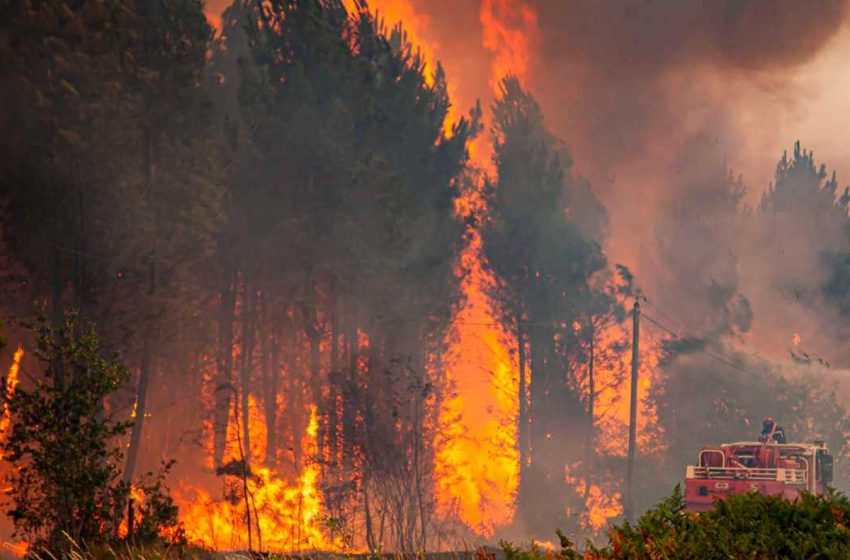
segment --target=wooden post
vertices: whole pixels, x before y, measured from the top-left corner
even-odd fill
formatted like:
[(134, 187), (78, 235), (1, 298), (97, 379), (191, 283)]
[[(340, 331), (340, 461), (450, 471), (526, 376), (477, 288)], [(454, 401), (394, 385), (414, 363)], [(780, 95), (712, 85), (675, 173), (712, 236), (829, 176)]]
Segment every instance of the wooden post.
[(631, 376), (629, 431), (626, 484), (624, 506), (624, 517), (630, 521), (634, 521), (634, 466), (636, 451), (636, 430), (638, 399), (639, 353), (639, 340), (640, 308), (639, 301), (635, 300), (633, 311), (633, 332)]

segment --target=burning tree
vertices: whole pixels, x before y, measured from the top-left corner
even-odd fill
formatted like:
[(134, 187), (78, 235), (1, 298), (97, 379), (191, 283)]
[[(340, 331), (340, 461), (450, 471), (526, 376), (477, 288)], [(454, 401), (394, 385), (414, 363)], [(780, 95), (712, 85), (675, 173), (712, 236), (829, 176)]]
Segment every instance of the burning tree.
[(5, 210), (2, 217), (4, 253), (28, 280), (16, 283), (20, 301), (50, 300), (53, 329), (61, 329), (65, 307), (74, 307), (87, 320), (96, 321), (103, 346), (120, 350), (139, 376), (134, 396), (124, 395), (125, 404), (137, 412), (124, 472), (128, 482), (133, 479), (138, 457), (145, 444), (144, 423), (150, 412), (146, 405), (152, 377), (167, 364), (186, 357), (168, 353), (178, 348), (200, 353), (206, 325), (191, 318), (205, 310), (202, 260), (207, 258), (220, 211), (221, 184), (216, 180), (215, 135), (209, 135), (205, 96), (200, 78), (211, 33), (199, 2), (192, 0), (162, 3), (140, 0), (131, 2), (52, 2), (35, 5), (3, 2), (3, 100), (0, 118), (15, 133), (3, 137), (2, 196)]
[[(484, 116), (478, 105), (460, 119), (432, 42), (419, 51), (401, 26), (389, 28), (360, 0), (235, 0), (214, 36), (198, 0), (0, 0), (0, 201), (3, 310), (26, 314), (33, 299), (50, 301), (53, 332), (62, 331), (66, 306), (97, 323), (100, 348), (122, 350), (133, 383), (105, 399), (117, 422), (134, 420), (122, 480), (129, 485), (160, 456), (175, 456), (192, 537), (211, 546), (281, 549), (350, 547), (421, 550), (459, 535), (489, 538), (515, 520), (515, 527), (588, 524), (596, 531), (617, 513), (628, 407), (621, 390), (629, 347), (622, 321), (633, 278), (624, 266), (615, 274), (602, 248), (609, 236), (608, 215), (588, 182), (574, 172), (572, 158), (521, 81), (539, 78), (530, 59), (562, 8), (490, 0), (462, 13), (482, 29), (488, 80), (509, 67), (518, 77), (495, 76), (498, 97), (492, 108), (493, 168), (470, 158)], [(780, 161), (774, 184), (757, 208), (746, 208), (743, 181), (732, 175), (713, 137), (696, 134), (683, 141), (666, 174), (647, 170), (639, 155), (626, 165), (630, 189), (647, 175), (677, 187), (640, 210), (653, 218), (652, 306), (677, 310), (678, 320), (700, 332), (666, 344), (676, 355), (647, 377), (658, 358), (651, 343), (641, 364), (639, 398), (651, 391), (637, 428), (655, 449), (690, 450), (693, 430), (679, 403), (687, 402), (701, 415), (726, 414), (709, 433), (732, 434), (761, 406), (736, 393), (772, 382), (765, 366), (754, 379), (710, 372), (705, 357), (755, 337), (759, 321), (778, 325), (789, 311), (808, 321), (798, 329), (808, 342), (808, 327), (842, 344), (848, 307), (848, 194), (800, 147)], [(786, 379), (784, 396), (767, 389), (770, 404), (796, 410), (784, 423), (806, 431), (822, 425), (836, 444), (846, 421), (836, 398)], [(388, 17), (402, 14), (419, 39), (429, 37), (411, 2), (386, 2)], [(590, 170), (608, 157), (591, 146), (581, 152)], [(692, 396), (690, 383), (710, 378), (713, 390)], [(795, 413), (806, 398), (821, 407), (817, 415)], [(792, 357), (801, 363), (818, 361), (795, 347)], [(615, 100), (629, 88), (616, 88), (601, 98)], [(452, 30), (467, 28), (468, 20), (454, 17)]]
[[(443, 129), (449, 103), (441, 70), (429, 75), (400, 28), (389, 31), (363, 7), (350, 14), (339, 1), (270, 2), (259, 11), (250, 4), (236, 4), (228, 14), (216, 64), (224, 73), (223, 86), (230, 114), (225, 124), (235, 162), (228, 179), (234, 183), (226, 224), (219, 238), (218, 348), (212, 407), (213, 461), (220, 469), (235, 457), (249, 473), (262, 462), (295, 478), (312, 461), (319, 467), (328, 513), (335, 521), (361, 522), (368, 547), (377, 548), (388, 538), (398, 549), (424, 548), (434, 512), (429, 442), (434, 436), (445, 332), (459, 294), (454, 265), (464, 226), (455, 216), (454, 205), (468, 141), (477, 131), (477, 113), (459, 120), (449, 133)], [(299, 444), (310, 404), (317, 406), (318, 428), (316, 456), (307, 456)], [(256, 456), (258, 430), (252, 419), (252, 403), (262, 401), (268, 445)], [(233, 457), (231, 437), (236, 436), (242, 451)], [(285, 426), (286, 445), (274, 440)]]
[[(617, 300), (590, 279), (605, 270), (606, 261), (597, 243), (604, 234), (605, 215), (585, 181), (570, 174), (571, 161), (562, 144), (546, 130), (539, 106), (514, 77), (503, 80), (501, 94), (493, 106), (495, 160), (498, 176), (488, 189), (489, 215), (482, 232), (485, 253), (498, 278), (494, 294), (504, 313), (503, 322), (515, 335), (520, 372), (517, 397), (519, 402), (518, 435), (521, 471), (518, 501), (521, 518), (533, 526), (541, 526), (540, 520), (561, 518), (572, 493), (565, 483), (565, 468), (579, 460), (589, 461), (586, 441), (592, 441), (593, 409), (593, 365), (601, 353), (593, 344), (601, 339), (598, 329), (608, 326), (617, 315)], [(592, 394), (586, 400), (581, 389), (587, 383)]]

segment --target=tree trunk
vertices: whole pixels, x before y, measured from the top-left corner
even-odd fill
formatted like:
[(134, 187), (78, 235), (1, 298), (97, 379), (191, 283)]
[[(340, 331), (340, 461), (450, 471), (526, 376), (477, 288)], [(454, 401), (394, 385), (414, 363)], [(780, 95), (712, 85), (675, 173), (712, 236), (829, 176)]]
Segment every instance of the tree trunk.
[(123, 481), (127, 483), (132, 483), (140, 445), (146, 407), (146, 400), (152, 363), (151, 337), (146, 335), (143, 345), (139, 381), (137, 391), (135, 407), (135, 416), (123, 476)]
[(267, 318), (271, 325), (272, 335), (263, 339), (268, 341), (266, 345), (272, 347), (264, 349), (264, 355), (269, 352), (268, 362), (264, 359), (264, 367), (267, 371), (263, 378), (267, 379), (265, 390), (266, 442), (266, 465), (271, 466), (277, 465), (277, 400), (281, 361), (280, 356), (280, 348), (281, 338), (279, 318)]
[(354, 308), (351, 301), (347, 301), (346, 309), (348, 320), (346, 331), (346, 349), (348, 366), (344, 376), (344, 384), (346, 389), (343, 393), (342, 414), (343, 444), (343, 456), (351, 464), (355, 454), (356, 424), (357, 420), (356, 404), (353, 397), (357, 390), (359, 362), (359, 345)]
[(586, 464), (585, 471), (585, 485), (583, 501), (586, 506), (590, 493), (590, 488), (592, 481), (594, 452), (593, 449), (595, 437), (595, 380), (594, 376), (595, 358), (595, 331), (591, 320), (589, 329), (591, 328), (589, 344), (588, 369), (588, 405), (587, 410), (588, 420), (588, 424), (585, 443), (584, 458)]
[(253, 366), (253, 357), (254, 335), (256, 308), (256, 292), (251, 286), (248, 278), (243, 275), (243, 306), (241, 352), (241, 366), (240, 371), (242, 431), (242, 443), (244, 451), (244, 459), (246, 467), (250, 464), (252, 457), (250, 438), (250, 411), (251, 377)]
[[(302, 318), (304, 322), (304, 331), (308, 339), (310, 354), (310, 375), (309, 386), (311, 391), (312, 401), (317, 407), (318, 423), (318, 432), (317, 436), (318, 454), (320, 458), (324, 458), (324, 446), (325, 432), (323, 419), (325, 415), (322, 396), (322, 381), (320, 377), (321, 372), (320, 351), (320, 332), (317, 305), (318, 307), (317, 286), (310, 273), (306, 282), (305, 299), (302, 305)], [(324, 463), (319, 462), (321, 469)]]
[(330, 317), (331, 329), (330, 352), (329, 405), (327, 434), (330, 450), (330, 466), (338, 465), (337, 459), (339, 435), (338, 432), (338, 415), (337, 398), (340, 378), (339, 363), (339, 322), (337, 306), (336, 287), (336, 282), (334, 281), (331, 288)]
[(235, 271), (231, 270), (226, 274), (226, 278), (220, 294), (220, 305), (217, 368), (217, 375), (215, 391), (215, 402), (213, 414), (214, 466), (221, 467), (225, 452), (231, 402), (234, 391), (232, 381), (233, 359), (234, 320), (235, 310)]
[(528, 419), (527, 414), (526, 362), (525, 343), (525, 338), (521, 315), (517, 313), (516, 319), (517, 331), (517, 343), (519, 376), (518, 383), (518, 440), (520, 475), (520, 484), (522, 484), (523, 473), (526, 467), (528, 449), (527, 436)]
[[(146, 409), (146, 401), (153, 360), (153, 352), (155, 331), (154, 318), (150, 318), (145, 321), (146, 325), (144, 335), (140, 373), (135, 404), (135, 416), (131, 434), (131, 438), (123, 475), (124, 482), (131, 483), (133, 479), (143, 428)], [(149, 263), (149, 272), (148, 299), (151, 305), (156, 292), (157, 281), (156, 258), (156, 245)]]
[(537, 463), (543, 447), (542, 441), (545, 437), (545, 424), (544, 393), (546, 385), (545, 366), (542, 347), (544, 342), (541, 334), (543, 327), (537, 326), (530, 331), (529, 345), (531, 358), (530, 369), (531, 373), (529, 386), (530, 398), (530, 406), (528, 412), (531, 419), (529, 433), (531, 453), (529, 458), (532, 464)]
[(364, 478), (363, 482), (362, 491), (364, 503), (364, 507), (365, 527), (366, 535), (365, 535), (367, 547), (370, 553), (373, 553), (377, 551), (377, 543), (375, 538), (370, 503), (368, 488), (368, 480)]
[(89, 238), (89, 224), (87, 218), (87, 211), (82, 183), (80, 164), (78, 159), (74, 164), (74, 178), (76, 187), (77, 219), (77, 249), (74, 255), (75, 267), (75, 294), (76, 306), (82, 317), (88, 320), (92, 319), (93, 291), (89, 248), (88, 244)]
[(303, 464), (303, 453), (299, 435), (303, 433), (306, 426), (304, 410), (303, 396), (304, 386), (303, 380), (304, 376), (302, 371), (299, 367), (298, 352), (301, 347), (301, 340), (296, 334), (295, 324), (289, 324), (291, 334), (288, 339), (286, 359), (287, 363), (287, 371), (286, 410), (290, 411), (285, 415), (290, 423), (288, 432), (291, 439), (291, 447), (293, 454), (293, 465), (296, 472), (300, 474)]
[[(64, 286), (62, 268), (62, 256), (58, 244), (53, 250), (51, 273), (52, 309), (52, 326), (54, 342), (58, 347), (62, 342), (59, 338), (62, 334), (65, 312), (63, 298)], [(56, 387), (60, 389), (64, 388), (64, 362), (57, 349), (57, 354), (53, 361), (55, 365), (53, 369), (53, 382)]]

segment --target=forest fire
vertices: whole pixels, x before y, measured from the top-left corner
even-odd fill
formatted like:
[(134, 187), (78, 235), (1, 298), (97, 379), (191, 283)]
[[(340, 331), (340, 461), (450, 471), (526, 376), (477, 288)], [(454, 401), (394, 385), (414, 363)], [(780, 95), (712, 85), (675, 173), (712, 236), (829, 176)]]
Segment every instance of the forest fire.
[[(447, 396), (439, 411), (434, 460), (435, 488), (439, 509), (443, 515), (457, 518), (478, 535), (490, 536), (513, 520), (520, 468), (517, 434), (519, 382), (514, 337), (499, 324), (500, 311), (488, 295), (494, 281), (482, 251), (480, 234), (474, 226), (468, 229), (468, 240), (457, 262), (456, 276), (462, 278), (463, 304), (453, 317), (447, 340), (448, 347), (441, 360), (446, 366)], [(493, 59), (489, 69), (489, 95), (499, 95), (501, 78), (512, 74), (525, 82), (528, 78), (532, 44), (536, 39), (537, 16), (532, 6), (504, 0), (487, 0), (481, 3), (478, 15), (482, 29), (480, 48)], [(423, 59), (426, 78), (432, 85), (440, 46), (426, 39), (432, 21), (409, 0), (376, 0), (368, 3), (369, 10), (377, 14), (390, 29), (400, 25)], [(605, 453), (619, 445), (628, 416), (627, 399), (622, 398), (629, 388), (622, 381), (623, 371), (600, 371), (597, 416), (600, 428), (599, 446)], [(471, 222), (486, 220), (487, 208), (481, 194), (480, 174), (457, 202), (457, 213), (460, 219)], [(587, 495), (594, 529), (600, 528), (602, 520), (618, 515), (617, 495), (607, 500), (595, 484)], [(494, 171), (486, 138), (469, 144), (474, 166), (493, 175)], [(452, 102), (444, 123), (444, 131), (449, 132), (458, 118), (460, 105), (472, 100), (457, 98), (456, 77), (448, 75), (447, 86)], [(266, 432), (259, 411), (251, 406), (251, 426), (257, 433), (251, 440), (251, 456), (263, 456), (253, 448)], [(228, 426), (230, 442), (239, 439), (235, 422)], [(346, 7), (354, 13), (361, 7), (352, 0), (346, 0)], [(646, 381), (641, 387), (641, 399), (645, 398), (648, 386)], [(231, 517), (233, 522), (242, 522), (239, 516)], [(642, 417), (641, 426), (652, 422)], [(648, 437), (641, 428), (641, 439)]]
[[(373, 0), (367, 4), (368, 9), (382, 20), (385, 25), (390, 29), (398, 28), (402, 30), (413, 47), (413, 54), (418, 54), (422, 59), (425, 79), (429, 85), (433, 85), (436, 75), (439, 60), (436, 54), (435, 46), (423, 39), (423, 34), (427, 32), (430, 22), (430, 18), (417, 10), (411, 0)], [(451, 137), (452, 127), (460, 115), (458, 103), (453, 103), (449, 106), (447, 115), (443, 125), (444, 134)], [(448, 79), (446, 83), (448, 94), (452, 100), (457, 99), (457, 93), (454, 81)], [(360, 8), (357, 0), (345, 0), (345, 4), (349, 11), (356, 13)]]
[[(628, 361), (621, 356), (619, 362), (601, 370), (599, 374), (599, 391), (595, 408), (597, 421), (599, 428), (598, 444), (600, 452), (617, 456), (625, 456), (628, 445), (629, 407), (629, 395), (630, 387), (626, 380)], [(639, 448), (645, 451), (657, 451), (660, 444), (660, 434), (657, 422), (657, 413), (648, 397), (653, 386), (657, 381), (659, 348), (647, 340), (641, 356), (641, 367), (639, 373), (638, 398), (640, 405), (637, 428), (637, 441)], [(621, 329), (615, 326), (611, 328), (611, 334), (622, 335)]]
[[(273, 550), (283, 552), (311, 550), (336, 550), (342, 547), (341, 541), (326, 538), (321, 499), (318, 489), (319, 467), (315, 461), (307, 463), (295, 481), (290, 483), (273, 470), (258, 463), (251, 466), (242, 480), (231, 480), (226, 483), (236, 487), (225, 491), (225, 497), (217, 497), (200, 488), (196, 488), (185, 482), (179, 488), (182, 521), (189, 539), (218, 550), (245, 549), (255, 547), (261, 550)], [(306, 433), (302, 441), (303, 454), (308, 457), (317, 457), (318, 422), (316, 408), (312, 405)], [(250, 530), (246, 526), (246, 499), (250, 524)], [(239, 487), (244, 484), (247, 494), (247, 499)]]
[(620, 491), (604, 488), (602, 484), (589, 481), (586, 476), (577, 475), (573, 477), (570, 473), (572, 469), (565, 467), (565, 477), (564, 482), (572, 487), (577, 497), (583, 505), (576, 512), (568, 511), (568, 515), (577, 515), (580, 519), (580, 525), (584, 528), (593, 532), (599, 532), (605, 528), (610, 519), (618, 517), (623, 514), (622, 495)]
[[(471, 240), (461, 257), (460, 267), (466, 274), (463, 284), (464, 305), (454, 318), (448, 351), (445, 357), (450, 394), (440, 413), (440, 437), (437, 442), (435, 473), (439, 502), (445, 513), (457, 513), (462, 521), (478, 533), (489, 536), (499, 527), (511, 522), (514, 507), (513, 502), (519, 483), (519, 466), (516, 436), (518, 379), (518, 371), (513, 357), (507, 349), (509, 337), (496, 323), (496, 313), (486, 291), (494, 280), (483, 270), (480, 235), (472, 231)], [(459, 211), (481, 212), (481, 206), (466, 200), (468, 206)]]
[[(775, 417), (797, 441), (822, 440), (839, 458), (850, 457), (850, 390), (844, 346), (850, 334), (850, 192), (791, 135), (820, 127), (800, 128), (829, 70), (850, 52), (846, 1), (824, 0), (804, 9), (792, 0), (735, 7), (690, 0), (613, 5), (586, 0), (477, 0), (449, 3), (413, 0), (210, 0), (206, 3), (129, 0), (125, 10), (83, 0), (66, 5), (6, 2), (0, 37), (0, 194), (0, 353), (6, 374), (0, 420), (0, 451), (9, 529), (59, 559), (83, 543), (99, 548), (198, 546), (219, 553), (427, 553), (534, 539), (556, 551), (551, 528), (561, 527), (562, 556), (572, 558), (573, 542), (640, 538), (617, 527), (671, 494), (696, 440), (739, 441), (758, 418)], [(835, 482), (842, 491), (850, 484), (850, 469), (836, 461)], [(780, 29), (781, 40), (764, 40), (764, 29)], [(658, 508), (678, 511), (675, 494)]]
[[(512, 520), (519, 477), (518, 453), (516, 437), (518, 372), (509, 335), (498, 325), (498, 311), (486, 293), (494, 281), (483, 260), (480, 235), (475, 228), (470, 228), (468, 242), (458, 260), (456, 275), (462, 278), (463, 306), (454, 316), (448, 339), (448, 348), (441, 361), (447, 365), (446, 380), (451, 388), (439, 414), (439, 425), (435, 453), (436, 493), (441, 512), (456, 516), (479, 535), (491, 536), (497, 528), (508, 524)], [(484, 47), (497, 54), (491, 72), (491, 88), (498, 93), (498, 82), (504, 74), (513, 73), (525, 77), (529, 54), (527, 33), (534, 24), (534, 12), (529, 8), (501, 1), (482, 3), (480, 10)], [(377, 0), (369, 5), (390, 22), (397, 22), (404, 26), (413, 42), (421, 49), (427, 63), (434, 64), (437, 49), (422, 37), (430, 21), (417, 11), (409, 0)], [(480, 194), (481, 184), (464, 191), (456, 206), (460, 220), (482, 220), (487, 211)], [(449, 131), (458, 114), (455, 77), (447, 76), (448, 91), (453, 101), (443, 127)], [(482, 169), (492, 170), (492, 163), (486, 159), (490, 151), (481, 149), (477, 142), (469, 148), (474, 164)], [(511, 29), (505, 20), (521, 15), (522, 29)]]

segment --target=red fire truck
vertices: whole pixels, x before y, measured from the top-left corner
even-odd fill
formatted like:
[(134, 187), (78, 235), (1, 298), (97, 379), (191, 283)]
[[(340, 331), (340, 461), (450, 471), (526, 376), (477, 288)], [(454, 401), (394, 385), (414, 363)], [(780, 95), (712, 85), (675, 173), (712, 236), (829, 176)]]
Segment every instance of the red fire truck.
[(769, 495), (776, 495), (793, 501), (802, 492), (823, 494), (833, 479), (833, 458), (823, 441), (811, 443), (739, 442), (701, 448), (696, 465), (689, 465), (686, 470), (685, 493), (685, 504), (688, 511), (705, 511), (713, 508), (715, 499), (724, 499), (732, 495), (753, 492)]

